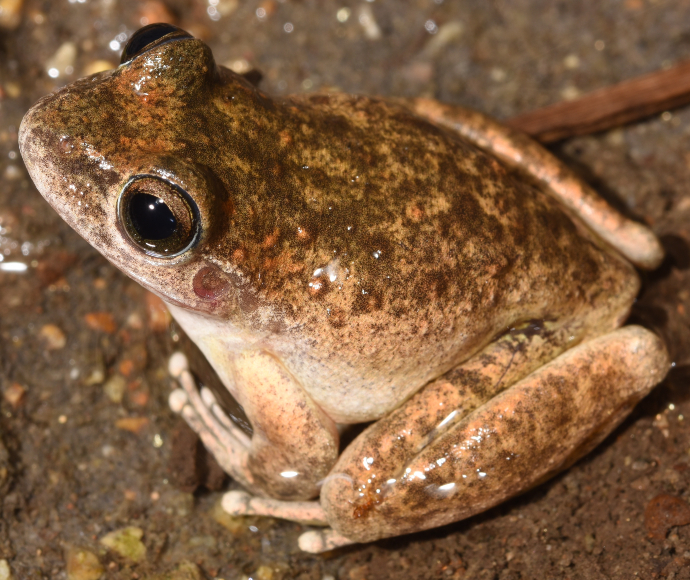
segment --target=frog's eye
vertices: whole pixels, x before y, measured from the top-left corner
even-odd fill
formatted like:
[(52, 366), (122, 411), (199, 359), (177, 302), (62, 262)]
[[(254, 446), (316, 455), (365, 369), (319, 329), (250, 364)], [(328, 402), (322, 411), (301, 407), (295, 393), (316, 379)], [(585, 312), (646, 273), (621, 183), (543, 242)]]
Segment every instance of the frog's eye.
[(140, 54), (156, 46), (174, 40), (189, 38), (193, 38), (189, 33), (175, 26), (165, 23), (156, 23), (144, 27), (135, 32), (125, 46), (121, 55), (120, 65), (128, 62)]
[(122, 227), (132, 242), (147, 254), (158, 257), (172, 257), (182, 254), (193, 246), (198, 239), (200, 224), (198, 207), (188, 194), (178, 186), (168, 181), (154, 176), (144, 175), (132, 178), (124, 187), (118, 200), (118, 216)]

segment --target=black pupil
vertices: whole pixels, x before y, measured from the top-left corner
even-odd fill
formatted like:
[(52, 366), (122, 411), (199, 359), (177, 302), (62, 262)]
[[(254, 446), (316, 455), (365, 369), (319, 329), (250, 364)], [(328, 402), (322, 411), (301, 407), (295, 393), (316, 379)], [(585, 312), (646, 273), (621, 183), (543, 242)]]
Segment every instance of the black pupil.
[(169, 238), (176, 233), (177, 227), (177, 221), (175, 217), (164, 201), (153, 195), (142, 193), (137, 193), (130, 198), (129, 207), (129, 211), (132, 224), (138, 233), (143, 239), (152, 240), (161, 240)]
[(129, 61), (143, 51), (148, 45), (173, 32), (179, 32), (181, 36), (191, 38), (191, 36), (177, 27), (166, 23), (156, 23), (144, 27), (135, 32), (128, 42), (123, 50), (120, 63), (122, 64)]

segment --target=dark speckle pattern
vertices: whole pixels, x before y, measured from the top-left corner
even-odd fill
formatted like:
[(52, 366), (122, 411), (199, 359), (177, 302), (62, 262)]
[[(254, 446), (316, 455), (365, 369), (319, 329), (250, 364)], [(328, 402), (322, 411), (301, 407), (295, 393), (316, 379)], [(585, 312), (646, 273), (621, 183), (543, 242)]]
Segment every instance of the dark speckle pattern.
[[(449, 398), (462, 394), (467, 413), (569, 348), (615, 329), (622, 322), (639, 287), (634, 269), (561, 207), (554, 197), (450, 129), (436, 126), (401, 102), (333, 93), (274, 99), (229, 70), (217, 66), (206, 44), (187, 38), (153, 46), (115, 70), (83, 79), (41, 100), (26, 115), (20, 131), (20, 148), (38, 188), (64, 219), (117, 266), (163, 298), (247, 412), (255, 431), (248, 448), (238, 443), (238, 459), (223, 462), (236, 478), (256, 487), (256, 492), (292, 500), (313, 497), (337, 460), (338, 438), (335, 423), (356, 423), (383, 418), (378, 428), (395, 423), (394, 412), (418, 412), (426, 403), (402, 404), (427, 384), (417, 397), (432, 399), (438, 387)], [(166, 257), (148, 254), (126, 234), (116, 212), (124, 185), (143, 175), (183, 191), (193, 200), (195, 237), (189, 250)], [(437, 410), (428, 410), (412, 423), (430, 441), (444, 441)], [(351, 514), (358, 521), (394, 508), (367, 492)], [(404, 445), (370, 457), (397, 468), (412, 460)], [(565, 406), (553, 413), (555, 422), (574, 423), (566, 391), (553, 383), (544, 392), (560, 393)], [(417, 512), (429, 498), (412, 485), (400, 501)], [(524, 436), (524, 422), (513, 427), (507, 419), (502, 428), (509, 443)], [(528, 416), (540, 405), (534, 394)], [(335, 508), (353, 504), (342, 497)]]
[[(208, 47), (196, 39), (166, 43), (114, 70), (83, 79), (40, 101), (24, 118), (21, 138), (23, 155), (40, 190), (64, 218), (116, 265), (171, 303), (244, 329), (280, 358), (316, 401), (338, 421), (357, 422), (380, 417), (423, 385), (473, 354), (516, 322), (537, 318), (574, 319), (599, 307), (621, 315), (638, 289), (633, 268), (610, 252), (602, 252), (598, 241), (564, 213), (558, 203), (461, 138), (424, 120), (399, 103), (335, 93), (273, 99), (230, 71), (216, 66)], [(187, 191), (199, 207), (203, 229), (198, 245), (184, 255), (169, 260), (146, 257), (123, 238), (113, 210), (124, 182), (142, 173), (163, 176)], [(212, 265), (232, 286), (215, 297), (193, 281), (198, 272)], [(336, 349), (340, 353), (337, 362), (328, 356)]]

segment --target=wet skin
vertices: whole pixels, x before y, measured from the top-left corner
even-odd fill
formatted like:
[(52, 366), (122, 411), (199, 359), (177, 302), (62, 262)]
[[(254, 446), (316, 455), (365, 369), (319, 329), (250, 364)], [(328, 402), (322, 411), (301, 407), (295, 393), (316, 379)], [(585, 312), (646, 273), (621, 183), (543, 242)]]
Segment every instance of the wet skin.
[[(639, 289), (638, 275), (626, 257), (642, 267), (654, 267), (663, 256), (653, 233), (617, 214), (538, 145), (475, 112), (426, 100), (400, 101), (332, 94), (271, 98), (233, 72), (216, 65), (206, 44), (170, 28), (168, 37), (139, 39), (119, 68), (82, 79), (39, 101), (27, 114), (20, 129), (20, 150), (37, 188), (70, 225), (120, 269), (165, 300), (180, 325), (199, 346), (253, 424), (251, 439), (229, 422), (209, 392), (198, 392), (181, 358), (171, 365), (183, 388), (172, 394), (171, 403), (199, 434), (227, 472), (261, 498), (235, 492), (226, 496), (225, 507), (234, 513), (262, 513), (331, 526), (302, 536), (301, 547), (313, 551), (425, 529), (468, 517), (533, 486), (571, 464), (603, 439), (665, 374), (669, 363), (663, 344), (646, 329), (621, 326)], [(375, 421), (339, 454), (339, 426)]]

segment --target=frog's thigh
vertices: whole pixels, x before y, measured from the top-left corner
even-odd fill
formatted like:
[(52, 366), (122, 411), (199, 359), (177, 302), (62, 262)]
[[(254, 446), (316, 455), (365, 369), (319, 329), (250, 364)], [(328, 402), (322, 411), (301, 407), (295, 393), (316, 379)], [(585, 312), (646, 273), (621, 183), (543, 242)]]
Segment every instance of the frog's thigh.
[(338, 458), (339, 438), (335, 423), (313, 402), (299, 383), (276, 358), (264, 351), (244, 351), (234, 362), (234, 377), (241, 396), (240, 402), (252, 425), (253, 432), (247, 465), (252, 477), (252, 492), (287, 500), (309, 499), (318, 496), (320, 483), (330, 470)]
[[(391, 438), (420, 437), (415, 431), (419, 421), (414, 411), (404, 407), (373, 425), (345, 450), (321, 491), (321, 503), (329, 522), (337, 533), (359, 543), (440, 526), (478, 513), (530, 488), (567, 467), (601, 441), (664, 376), (668, 368), (668, 356), (662, 342), (652, 333), (640, 327), (629, 326), (575, 347), (521, 380), (438, 435), (412, 454), (390, 446)], [(405, 405), (432, 406), (417, 396)], [(407, 425), (401, 425), (397, 417), (401, 414), (409, 418)]]
[(552, 154), (522, 132), (511, 129), (481, 113), (460, 107), (439, 103), (433, 99), (411, 99), (410, 104), (414, 111), (438, 125), (450, 128), (485, 150), (490, 152), (508, 164), (527, 172), (547, 187), (554, 197), (577, 214), (595, 232), (640, 268), (650, 269), (657, 267), (663, 259), (663, 250), (658, 239), (648, 228), (625, 217), (613, 208)]

